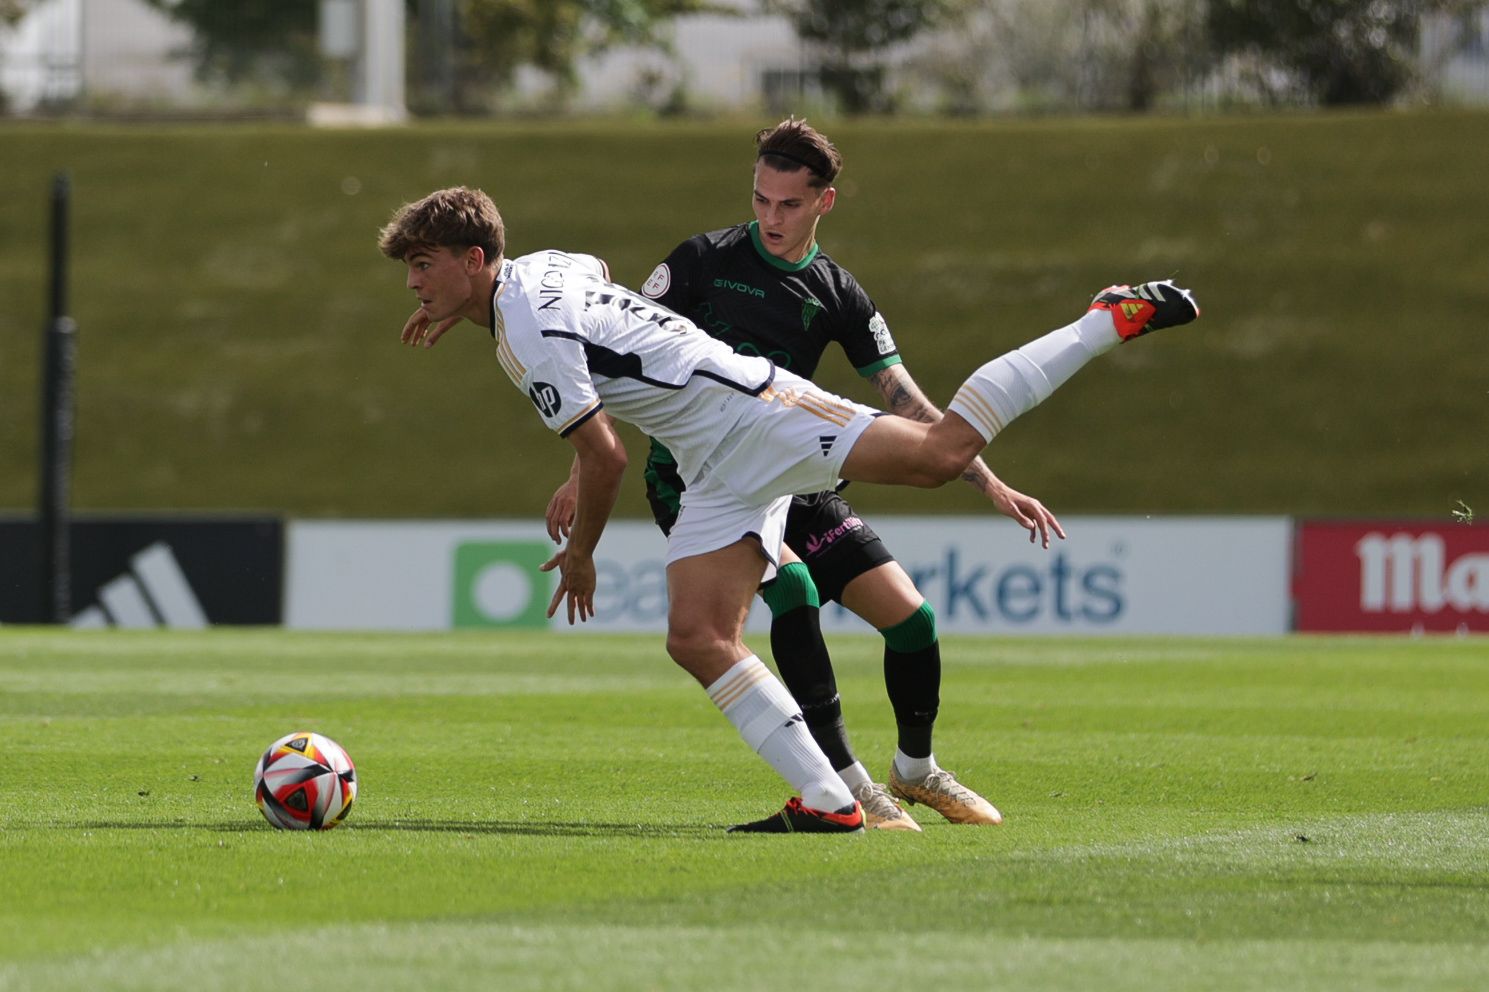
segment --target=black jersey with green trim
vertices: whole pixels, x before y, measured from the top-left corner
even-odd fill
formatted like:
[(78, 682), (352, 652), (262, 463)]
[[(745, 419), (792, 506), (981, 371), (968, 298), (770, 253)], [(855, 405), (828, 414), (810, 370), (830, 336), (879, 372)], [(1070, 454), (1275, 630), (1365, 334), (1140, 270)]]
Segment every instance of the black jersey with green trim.
[[(687, 318), (710, 335), (730, 345), (737, 353), (767, 357), (778, 366), (811, 378), (830, 344), (837, 342), (854, 368), (865, 377), (902, 361), (886, 323), (856, 279), (815, 245), (799, 263), (788, 263), (769, 254), (760, 241), (757, 221), (696, 235), (680, 244), (652, 271), (641, 292)], [(669, 451), (653, 439), (645, 470), (648, 498), (658, 524), (667, 532), (676, 516), (683, 485)]]
[(865, 377), (901, 361), (885, 321), (856, 279), (816, 246), (799, 263), (788, 263), (769, 254), (760, 242), (757, 221), (694, 236), (681, 244), (651, 273), (641, 292), (694, 322), (709, 334), (729, 344), (737, 353), (766, 356), (779, 366), (810, 379), (830, 343), (837, 342), (855, 369)]

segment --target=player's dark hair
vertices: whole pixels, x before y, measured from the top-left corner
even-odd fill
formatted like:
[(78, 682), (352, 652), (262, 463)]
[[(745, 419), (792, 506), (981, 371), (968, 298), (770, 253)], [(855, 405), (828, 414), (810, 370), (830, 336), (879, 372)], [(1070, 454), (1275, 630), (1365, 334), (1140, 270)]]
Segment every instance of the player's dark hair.
[(843, 164), (841, 153), (826, 137), (805, 121), (790, 117), (773, 127), (762, 129), (756, 135), (757, 159), (780, 171), (793, 173), (805, 168), (812, 174), (808, 184), (815, 188), (824, 188), (831, 185), (841, 171)]
[(481, 247), (489, 264), (500, 258), (505, 248), (503, 221), (493, 201), (482, 190), (463, 187), (454, 187), (436, 191), (415, 202), (401, 206), (379, 233), (379, 248), (389, 259), (402, 260), (419, 248), (448, 248), (462, 251), (473, 246)]

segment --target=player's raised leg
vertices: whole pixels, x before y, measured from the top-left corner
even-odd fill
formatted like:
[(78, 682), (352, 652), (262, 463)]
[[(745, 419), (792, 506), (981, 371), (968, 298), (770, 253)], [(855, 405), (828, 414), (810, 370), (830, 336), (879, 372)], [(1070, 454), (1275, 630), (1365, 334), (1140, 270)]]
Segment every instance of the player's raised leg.
[(1200, 314), (1191, 294), (1167, 281), (1145, 283), (1137, 287), (1111, 286), (1097, 295), (1085, 315), (1070, 325), (1047, 334), (979, 368), (958, 391), (949, 408), (970, 423), (988, 442), (1014, 419), (1042, 402), (1092, 359), (1127, 341), (1154, 330), (1189, 323)]
[(863, 828), (862, 812), (806, 728), (798, 705), (780, 682), (743, 643), (741, 634), (751, 599), (766, 569), (759, 544), (748, 537), (719, 550), (672, 561), (668, 566), (669, 608), (668, 652), (678, 664), (695, 677), (748, 744), (801, 795), (775, 816), (742, 828), (758, 832), (856, 832)]
[(959, 477), (966, 466), (1007, 425), (1051, 395), (1089, 361), (1120, 344), (1154, 330), (1185, 324), (1195, 319), (1200, 311), (1190, 292), (1163, 280), (1134, 287), (1114, 286), (1100, 292), (1080, 320), (1045, 335), (976, 369), (958, 391), (943, 419), (931, 425), (896, 417), (879, 417), (859, 438), (842, 466), (842, 476), (853, 481), (935, 487)]

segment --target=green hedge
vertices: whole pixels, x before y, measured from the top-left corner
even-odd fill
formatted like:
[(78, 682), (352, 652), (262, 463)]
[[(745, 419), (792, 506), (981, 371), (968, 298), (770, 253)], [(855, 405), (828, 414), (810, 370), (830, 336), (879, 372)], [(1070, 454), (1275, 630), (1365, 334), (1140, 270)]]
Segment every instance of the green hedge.
[[(1447, 516), (1458, 500), (1489, 509), (1489, 363), (1484, 347), (1489, 299), (1489, 114), (1458, 113), (1234, 118), (842, 123), (828, 128), (848, 158), (837, 208), (821, 229), (824, 248), (859, 276), (889, 320), (911, 372), (943, 404), (974, 364), (1073, 318), (1106, 283), (1169, 276), (1195, 288), (1206, 313), (1199, 324), (1119, 349), (1006, 432), (988, 452), (995, 470), (1060, 513), (1251, 513)], [(682, 237), (748, 218), (753, 120), (723, 124), (428, 125), (382, 132), (322, 132), (286, 127), (107, 127), (8, 125), (0, 135), (0, 509), (34, 507), (40, 340), (45, 308), (47, 195), (55, 170), (70, 170), (75, 190), (72, 312), (79, 322), (81, 367), (74, 501), (78, 509), (268, 509), (309, 516), (531, 516), (568, 468), (569, 448), (549, 435), (491, 358), (489, 339), (470, 324), (429, 353), (401, 349), (396, 335), (411, 307), (400, 266), (378, 255), (374, 234), (395, 206), (440, 185), (483, 186), (504, 209), (514, 253), (557, 246), (599, 253), (632, 286)], [(858, 487), (856, 501), (875, 512), (976, 512), (980, 500), (960, 484), (935, 493)], [(874, 399), (833, 352), (821, 380), (862, 400)], [(636, 469), (618, 513), (645, 516)]]

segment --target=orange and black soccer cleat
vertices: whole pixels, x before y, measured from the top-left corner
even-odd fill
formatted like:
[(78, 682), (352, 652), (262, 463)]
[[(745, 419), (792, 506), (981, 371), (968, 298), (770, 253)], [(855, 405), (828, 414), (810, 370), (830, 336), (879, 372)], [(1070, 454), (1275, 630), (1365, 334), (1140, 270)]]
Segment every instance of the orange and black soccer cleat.
[(1111, 313), (1114, 326), (1121, 338), (1125, 341), (1155, 330), (1187, 324), (1199, 316), (1200, 310), (1190, 291), (1176, 286), (1169, 280), (1160, 280), (1141, 284), (1135, 287), (1119, 285), (1109, 287), (1097, 295), (1090, 306), (1089, 310), (1105, 310)]
[(859, 802), (833, 813), (805, 806), (799, 797), (792, 797), (781, 811), (762, 820), (736, 825), (729, 828), (730, 833), (760, 832), (765, 833), (828, 833), (851, 834), (864, 832), (864, 815)]

